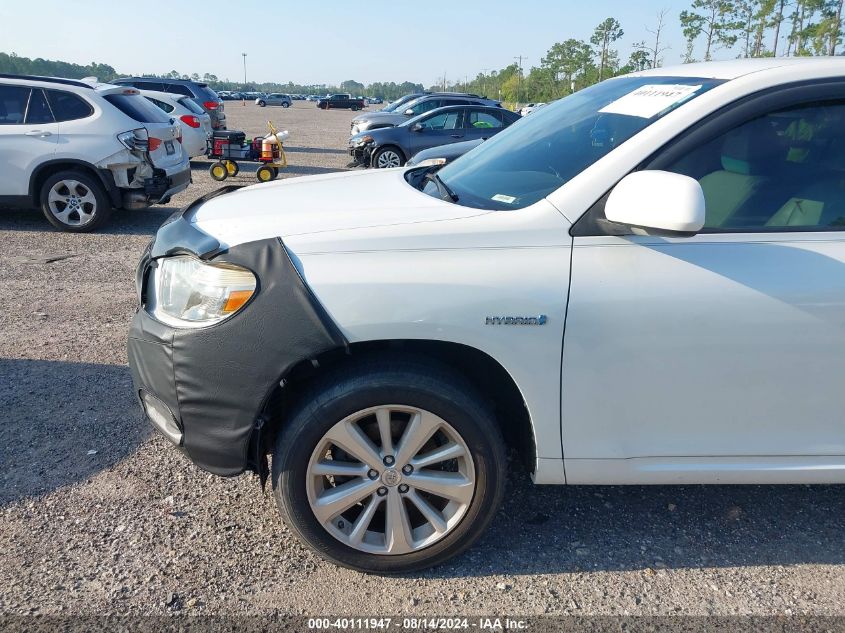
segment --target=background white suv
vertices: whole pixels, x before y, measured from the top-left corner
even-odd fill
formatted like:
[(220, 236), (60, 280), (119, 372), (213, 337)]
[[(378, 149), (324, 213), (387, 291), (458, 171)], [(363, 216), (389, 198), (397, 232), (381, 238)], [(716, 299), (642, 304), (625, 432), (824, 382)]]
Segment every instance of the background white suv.
[(77, 232), (91, 231), (103, 225), (109, 217), (112, 208), (140, 208), (169, 201), (170, 197), (188, 186), (191, 177), (187, 153), (183, 151), (181, 125), (140, 95), (137, 89), (104, 84), (94, 86), (74, 80), (0, 74), (0, 156), (4, 160), (0, 173), (0, 206), (40, 206), (48, 220), (59, 229)]
[(190, 158), (205, 156), (207, 151), (207, 141), (212, 133), (212, 125), (210, 116), (197, 104), (190, 98), (182, 95), (157, 91), (141, 90), (141, 94), (148, 100), (170, 116), (177, 119), (180, 123), (182, 128), (183, 147)]

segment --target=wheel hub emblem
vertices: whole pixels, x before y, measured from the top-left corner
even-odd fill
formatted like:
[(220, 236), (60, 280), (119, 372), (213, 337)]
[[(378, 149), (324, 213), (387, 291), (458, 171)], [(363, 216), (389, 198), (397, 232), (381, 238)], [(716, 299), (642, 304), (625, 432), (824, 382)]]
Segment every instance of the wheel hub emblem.
[(390, 487), (394, 487), (399, 484), (402, 479), (401, 474), (395, 469), (390, 468), (384, 471), (381, 477), (382, 481), (385, 485)]

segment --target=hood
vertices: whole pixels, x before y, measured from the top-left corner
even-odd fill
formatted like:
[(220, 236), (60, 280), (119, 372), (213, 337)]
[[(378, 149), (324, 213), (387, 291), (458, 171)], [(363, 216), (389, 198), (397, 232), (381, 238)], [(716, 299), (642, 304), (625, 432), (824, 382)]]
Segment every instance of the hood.
[(301, 252), (318, 252), (322, 250), (384, 248), (397, 246), (402, 238), (430, 233), (424, 226), (483, 215), (491, 212), (457, 205), (425, 194), (409, 185), (404, 178), (404, 169), (394, 169), (346, 172), (288, 179), (245, 187), (231, 193), (211, 199), (189, 212), (186, 217), (196, 228), (218, 240), (224, 248), (247, 242), (281, 236), (287, 245)]

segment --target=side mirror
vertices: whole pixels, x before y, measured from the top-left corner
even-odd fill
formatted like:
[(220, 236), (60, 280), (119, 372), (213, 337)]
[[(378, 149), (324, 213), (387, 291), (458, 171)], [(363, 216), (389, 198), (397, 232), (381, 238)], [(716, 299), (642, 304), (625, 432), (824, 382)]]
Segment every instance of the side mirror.
[(405, 116), (412, 116), (415, 114), (413, 110), (409, 108), (410, 109), (405, 110), (404, 113)]
[(609, 221), (630, 226), (638, 233), (679, 237), (692, 236), (701, 231), (705, 221), (705, 199), (701, 186), (694, 178), (665, 171), (653, 170), (635, 172), (622, 179), (609, 195), (605, 207), (605, 216)]
[(411, 126), (411, 130), (414, 132), (419, 132), (425, 129), (425, 125), (423, 123), (417, 122), (419, 123), (416, 123)]

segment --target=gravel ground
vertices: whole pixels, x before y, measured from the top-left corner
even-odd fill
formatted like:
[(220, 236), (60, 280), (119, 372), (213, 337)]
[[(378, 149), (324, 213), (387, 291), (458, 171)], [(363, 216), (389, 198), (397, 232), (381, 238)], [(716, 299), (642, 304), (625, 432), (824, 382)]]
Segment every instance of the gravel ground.
[[(0, 614), (167, 614), (171, 613), (352, 615), (563, 614), (845, 614), (845, 498), (842, 487), (536, 487), (515, 467), (506, 500), (487, 535), (470, 552), (440, 568), (416, 575), (387, 579), (336, 568), (306, 551), (280, 522), (270, 494), (262, 494), (255, 478), (220, 479), (201, 472), (149, 431), (132, 399), (124, 341), (134, 305), (133, 272), (138, 256), (160, 223), (177, 207), (219, 185), (207, 175), (208, 162), (195, 163), (193, 186), (167, 207), (116, 213), (107, 230), (90, 236), (56, 233), (37, 211), (4, 211), (0, 216), (0, 404), (6, 413), (0, 428)], [(288, 110), (227, 102), (228, 126), (259, 135), (268, 117), (291, 132), (287, 177), (334, 171), (348, 163), (344, 148), (352, 115), (348, 112), (322, 112), (302, 101)], [(245, 164), (235, 182), (254, 183), (254, 165)]]

